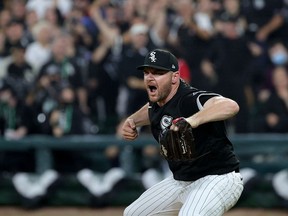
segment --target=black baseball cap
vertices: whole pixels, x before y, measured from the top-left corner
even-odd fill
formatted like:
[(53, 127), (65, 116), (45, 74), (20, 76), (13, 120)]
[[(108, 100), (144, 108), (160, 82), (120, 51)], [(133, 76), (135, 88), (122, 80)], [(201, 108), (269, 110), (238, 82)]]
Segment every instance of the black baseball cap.
[(142, 70), (146, 67), (149, 67), (158, 69), (162, 70), (171, 71), (175, 72), (179, 70), (178, 61), (176, 57), (170, 52), (166, 50), (160, 49), (156, 49), (151, 51), (146, 55), (144, 62), (144, 64), (137, 67), (137, 69)]

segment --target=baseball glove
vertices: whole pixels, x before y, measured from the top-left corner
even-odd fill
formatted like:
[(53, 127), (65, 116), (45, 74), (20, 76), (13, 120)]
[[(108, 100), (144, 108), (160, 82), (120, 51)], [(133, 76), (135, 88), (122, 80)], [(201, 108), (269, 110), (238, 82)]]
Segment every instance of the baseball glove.
[(182, 117), (179, 118), (175, 119), (174, 118), (173, 122), (179, 129), (178, 131), (174, 131), (169, 129), (168, 128), (161, 133), (159, 137), (160, 148), (160, 152), (163, 157), (168, 160), (173, 161), (179, 161), (192, 160), (195, 156), (195, 140), (193, 134), (193, 130), (190, 124)]

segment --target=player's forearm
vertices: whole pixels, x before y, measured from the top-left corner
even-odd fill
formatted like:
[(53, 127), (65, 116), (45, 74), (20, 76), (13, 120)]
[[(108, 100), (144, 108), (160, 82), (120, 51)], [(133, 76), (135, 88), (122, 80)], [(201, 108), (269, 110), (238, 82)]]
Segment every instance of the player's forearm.
[(140, 109), (136, 112), (127, 118), (132, 119), (135, 123), (136, 127), (144, 126), (145, 125), (149, 125), (150, 123), (148, 112), (148, 103), (145, 105)]
[(237, 114), (239, 112), (239, 108), (238, 104), (234, 101), (227, 98), (220, 97), (216, 97), (207, 101), (201, 110), (195, 114), (190, 117), (186, 119), (191, 125), (194, 128), (198, 127), (199, 125), (204, 124), (210, 122), (225, 120), (230, 118)]

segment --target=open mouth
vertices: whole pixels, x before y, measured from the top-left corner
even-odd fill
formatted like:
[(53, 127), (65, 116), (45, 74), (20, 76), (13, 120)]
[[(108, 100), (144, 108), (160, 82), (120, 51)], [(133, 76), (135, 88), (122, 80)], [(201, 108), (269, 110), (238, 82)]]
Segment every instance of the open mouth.
[(148, 85), (148, 88), (151, 93), (152, 93), (156, 92), (157, 88), (157, 87), (152, 85)]

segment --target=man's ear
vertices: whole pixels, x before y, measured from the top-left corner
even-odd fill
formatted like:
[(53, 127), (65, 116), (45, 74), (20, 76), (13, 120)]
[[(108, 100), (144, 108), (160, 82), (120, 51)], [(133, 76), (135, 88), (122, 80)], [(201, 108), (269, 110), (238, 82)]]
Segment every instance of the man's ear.
[(175, 72), (173, 72), (172, 77), (172, 84), (176, 84), (179, 79), (180, 75), (179, 71)]

